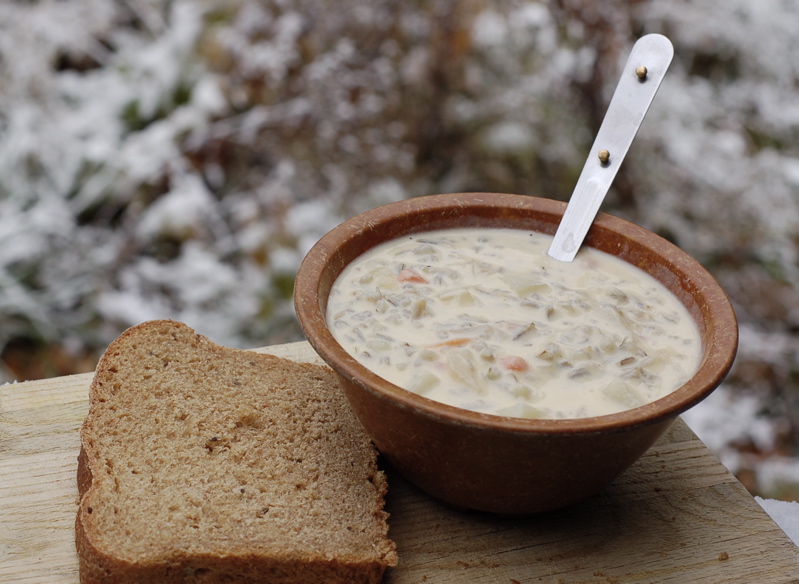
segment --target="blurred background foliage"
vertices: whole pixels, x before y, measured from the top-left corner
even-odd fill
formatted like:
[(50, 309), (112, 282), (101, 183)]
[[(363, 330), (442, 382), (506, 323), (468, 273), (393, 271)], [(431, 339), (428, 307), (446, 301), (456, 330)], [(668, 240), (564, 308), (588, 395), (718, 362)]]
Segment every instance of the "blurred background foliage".
[(367, 208), (408, 197), (454, 191), (511, 192), (567, 200), (632, 44), (643, 33), (665, 33), (675, 45), (676, 58), (603, 209), (642, 224), (678, 244), (711, 270), (731, 296), (741, 322), (741, 349), (734, 371), (722, 388), (688, 417), (693, 427), (753, 492), (790, 498), (799, 486), (799, 343), (799, 263), (799, 107), (795, 98), (799, 76), (799, 2), (791, 0), (597, 0), (345, 0), (7, 0), (0, 11), (0, 380), (29, 379), (91, 370), (104, 347), (126, 327), (151, 318), (178, 318), (224, 345), (251, 347), (302, 339), (290, 306), (294, 273), (308, 248), (335, 224)]

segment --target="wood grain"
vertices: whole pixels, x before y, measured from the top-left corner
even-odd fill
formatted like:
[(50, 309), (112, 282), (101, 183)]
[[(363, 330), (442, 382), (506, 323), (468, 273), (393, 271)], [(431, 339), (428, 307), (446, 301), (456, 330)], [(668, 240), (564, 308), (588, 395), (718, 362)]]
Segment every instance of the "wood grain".
[[(385, 584), (438, 583), (568, 584), (653, 583), (799, 583), (799, 551), (756, 502), (680, 420), (638, 462), (595, 499), (566, 510), (527, 518), (500, 518), (492, 515), (453, 510), (424, 495), (387, 467), (391, 488), (388, 499), (392, 537), (398, 544), (400, 564), (386, 575)], [(73, 526), (77, 502), (76, 469), (80, 424), (88, 409), (87, 396), (91, 373), (47, 380), (0, 386), (0, 582), (11, 584), (74, 584), (78, 582)], [(320, 362), (305, 342), (258, 350), (298, 360)]]

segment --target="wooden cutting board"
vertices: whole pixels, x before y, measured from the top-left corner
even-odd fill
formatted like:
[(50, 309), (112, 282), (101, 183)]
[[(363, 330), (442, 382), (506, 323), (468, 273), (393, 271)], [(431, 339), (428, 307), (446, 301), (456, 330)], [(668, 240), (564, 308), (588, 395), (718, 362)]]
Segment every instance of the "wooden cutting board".
[[(595, 499), (563, 511), (527, 518), (507, 519), (481, 513), (455, 511), (433, 501), (387, 468), (390, 483), (389, 504), (391, 536), (397, 543), (401, 563), (386, 574), (385, 584), (524, 583), (576, 584), (581, 583), (756, 583), (761, 584), (799, 582), (799, 550), (734, 478), (680, 420), (637, 463)], [(88, 389), (92, 374), (0, 386), (0, 584), (78, 584), (77, 559), (74, 549), (73, 523), (77, 505), (76, 460), (79, 448), (78, 429), (88, 409)], [(306, 342), (265, 348), (260, 351), (304, 361), (319, 361)]]

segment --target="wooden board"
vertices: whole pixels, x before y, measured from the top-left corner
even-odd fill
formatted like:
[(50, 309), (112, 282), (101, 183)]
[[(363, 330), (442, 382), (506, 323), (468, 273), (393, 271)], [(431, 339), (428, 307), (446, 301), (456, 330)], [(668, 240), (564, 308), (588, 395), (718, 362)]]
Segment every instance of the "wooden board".
[[(642, 459), (595, 499), (561, 512), (520, 519), (499, 518), (486, 514), (455, 511), (433, 501), (387, 468), (390, 482), (389, 502), (391, 537), (397, 542), (401, 563), (386, 574), (386, 584), (447, 583), (569, 583), (780, 583), (799, 582), (799, 551), (756, 502), (680, 420)], [(0, 582), (7, 584), (74, 584), (78, 582), (73, 526), (77, 503), (76, 459), (79, 448), (78, 430), (88, 408), (90, 374), (0, 386)], [(260, 350), (299, 360), (319, 360), (306, 343), (295, 343)]]

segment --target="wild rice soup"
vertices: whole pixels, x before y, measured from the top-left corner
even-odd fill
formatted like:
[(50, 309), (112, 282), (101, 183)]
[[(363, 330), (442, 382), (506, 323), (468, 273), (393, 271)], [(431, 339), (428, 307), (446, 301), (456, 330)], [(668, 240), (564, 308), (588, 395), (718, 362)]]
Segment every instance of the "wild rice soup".
[(334, 337), (358, 361), (388, 381), (433, 400), (474, 411), (514, 417), (562, 419), (604, 415), (630, 409), (661, 398), (686, 382), (698, 368), (701, 345), (698, 328), (683, 305), (662, 285), (644, 272), (610, 255), (586, 246), (570, 264), (553, 260), (546, 254), (552, 238), (543, 234), (510, 229), (465, 229), (426, 232), (386, 242), (357, 257), (338, 277), (328, 299), (327, 320)]

